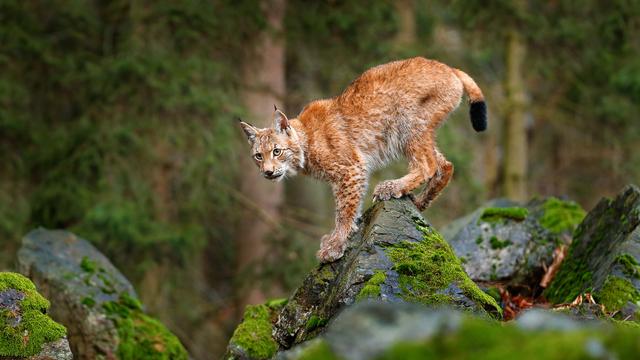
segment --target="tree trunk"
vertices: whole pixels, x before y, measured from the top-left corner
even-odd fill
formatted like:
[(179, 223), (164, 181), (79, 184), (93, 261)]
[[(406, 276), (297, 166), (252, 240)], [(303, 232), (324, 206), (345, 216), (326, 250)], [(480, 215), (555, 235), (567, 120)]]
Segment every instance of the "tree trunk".
[[(243, 76), (244, 80), (243, 97), (247, 109), (250, 115), (248, 121), (259, 127), (267, 127), (272, 126), (274, 104), (281, 106), (285, 91), (285, 46), (282, 36), (282, 32), (285, 9), (285, 0), (264, 0), (262, 4), (268, 27), (258, 35), (255, 51), (245, 60)], [(244, 277), (260, 270), (260, 266), (268, 252), (268, 238), (273, 232), (273, 221), (278, 222), (283, 195), (283, 183), (273, 183), (261, 177), (250, 159), (250, 154), (245, 151), (241, 156), (242, 176), (240, 186), (243, 196), (271, 217), (272, 222), (255, 215), (255, 209), (247, 209), (241, 218), (237, 234), (237, 274), (240, 280)], [(248, 289), (239, 290), (238, 299), (241, 306), (250, 303), (259, 303), (265, 301), (265, 293), (254, 284)]]
[(505, 82), (506, 98), (507, 103), (504, 132), (504, 188), (505, 196), (513, 200), (524, 201), (527, 197), (526, 180), (527, 158), (527, 142), (525, 122), (525, 92), (522, 67), (525, 56), (525, 47), (518, 31), (512, 29), (508, 34), (506, 48), (506, 66), (507, 70)]
[(406, 48), (415, 45), (416, 39), (415, 5), (414, 0), (396, 0), (394, 4), (399, 18), (398, 25), (399, 26), (394, 43), (397, 50), (401, 51)]

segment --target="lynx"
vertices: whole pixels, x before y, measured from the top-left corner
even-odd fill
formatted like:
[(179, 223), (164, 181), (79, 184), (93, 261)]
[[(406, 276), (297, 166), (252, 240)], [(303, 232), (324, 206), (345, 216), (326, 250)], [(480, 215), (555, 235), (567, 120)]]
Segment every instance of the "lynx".
[[(335, 228), (331, 233), (322, 237), (317, 257), (322, 262), (332, 262), (343, 256), (348, 236), (357, 228), (356, 221), (359, 217), (370, 173), (402, 155), (408, 160), (408, 174), (400, 178), (379, 183), (373, 191), (374, 201), (382, 201), (408, 195), (421, 211), (430, 205), (451, 179), (454, 167), (436, 148), (435, 131), (459, 104), (464, 91), (469, 97), (471, 123), (476, 132), (484, 131), (487, 126), (486, 106), (482, 92), (472, 78), (462, 71), (433, 60), (418, 57), (377, 66), (368, 70), (350, 84), (342, 94), (333, 98), (314, 101), (305, 106), (297, 118), (290, 119), (281, 111), (275, 108), (273, 128), (259, 129), (243, 121), (239, 122), (252, 148), (252, 156), (263, 177), (273, 181), (280, 181), (299, 172), (329, 182), (333, 191), (336, 207)], [(411, 192), (426, 182), (426, 188), (414, 197)]]

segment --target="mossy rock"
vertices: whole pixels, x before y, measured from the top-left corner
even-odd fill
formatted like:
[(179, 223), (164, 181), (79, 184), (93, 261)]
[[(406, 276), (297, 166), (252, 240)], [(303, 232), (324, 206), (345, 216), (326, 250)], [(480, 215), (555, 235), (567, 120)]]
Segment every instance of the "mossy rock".
[(633, 359), (640, 351), (640, 327), (626, 326), (620, 323), (603, 322), (581, 322), (560, 314), (541, 310), (527, 311), (515, 321), (505, 324), (450, 309), (433, 309), (407, 304), (363, 303), (346, 310), (337, 317), (320, 337), (278, 354), (277, 360), (293, 360), (411, 359), (471, 359), (475, 358), (498, 359), (602, 359)]
[[(17, 273), (5, 272), (0, 272), (0, 358), (8, 357), (13, 358), (28, 358), (46, 352), (50, 359), (71, 359), (68, 343), (66, 341), (66, 328), (53, 320), (46, 314), (51, 304), (36, 289), (35, 285), (27, 278)], [(52, 352), (51, 347), (60, 349)]]
[(602, 199), (588, 215), (575, 232), (574, 240), (565, 259), (554, 280), (544, 294), (551, 303), (565, 303), (573, 301), (581, 293), (592, 293), (596, 302), (605, 306), (605, 311), (622, 319), (640, 320), (640, 227), (640, 190), (635, 186), (629, 185), (613, 199)]
[(110, 320), (112, 320), (116, 327), (119, 341), (116, 352), (118, 359), (123, 360), (131, 359), (187, 360), (188, 354), (178, 338), (173, 334), (161, 323), (143, 312), (142, 303), (123, 292), (117, 301), (102, 303), (102, 309)]
[(341, 309), (354, 303), (380, 300), (394, 303), (413, 302), (437, 306), (444, 304), (487, 316), (500, 316), (500, 309), (495, 300), (483, 292), (469, 279), (451, 248), (438, 232), (427, 223), (409, 199), (404, 198), (377, 203), (365, 213), (358, 231), (352, 235), (344, 257), (333, 263), (320, 265), (310, 273), (280, 313), (274, 327), (273, 335), (281, 347), (286, 348), (317, 336)]
[(448, 226), (444, 232), (457, 255), (463, 260), (463, 266), (471, 278), (477, 282), (491, 282), (498, 281), (505, 285), (538, 294), (540, 279), (544, 273), (543, 264), (550, 265), (553, 259), (553, 251), (561, 244), (569, 245), (571, 238), (571, 234), (585, 215), (585, 211), (576, 203), (552, 197), (544, 199), (534, 199), (522, 207), (512, 202), (495, 200)]
[(188, 354), (178, 339), (162, 324), (145, 313), (133, 287), (125, 277), (113, 266), (109, 260), (87, 241), (67, 231), (38, 229), (31, 232), (23, 239), (22, 246), (18, 253), (18, 263), (20, 272), (30, 277), (38, 286), (42, 293), (57, 305), (52, 308), (51, 317), (67, 326), (71, 349), (77, 359), (110, 359), (117, 358), (121, 360), (150, 358), (159, 359), (188, 359)]
[(511, 207), (489, 207), (483, 210), (480, 216), (480, 220), (484, 222), (499, 222), (511, 220), (516, 221), (521, 221), (525, 220), (529, 213), (527, 209), (522, 207), (515, 206)]
[(260, 305), (248, 305), (245, 310), (242, 321), (235, 330), (230, 340), (224, 359), (251, 359), (262, 360), (272, 358), (277, 351), (279, 347), (276, 341), (272, 338), (273, 324), (279, 312), (286, 303), (286, 299), (276, 299)]

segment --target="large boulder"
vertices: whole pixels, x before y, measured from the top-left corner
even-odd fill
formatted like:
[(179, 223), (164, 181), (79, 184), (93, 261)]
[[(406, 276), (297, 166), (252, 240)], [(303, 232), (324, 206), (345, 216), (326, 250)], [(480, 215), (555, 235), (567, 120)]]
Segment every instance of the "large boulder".
[(38, 293), (34, 284), (28, 279), (20, 274), (7, 272), (0, 272), (0, 359), (59, 360), (72, 360), (72, 356), (66, 336), (66, 328), (52, 320), (47, 314), (50, 304), (42, 295)]
[(630, 185), (617, 195), (615, 199), (603, 199), (589, 213), (577, 229), (567, 256), (551, 284), (544, 294), (551, 303), (569, 303), (581, 294), (589, 292), (598, 304), (604, 305), (606, 312), (622, 319), (640, 320), (640, 191), (636, 186)]
[(494, 201), (455, 222), (444, 231), (448, 241), (462, 261), (465, 270), (475, 282), (489, 282), (498, 281), (510, 287), (516, 287), (529, 292), (536, 292), (540, 281), (544, 273), (544, 267), (552, 263), (554, 250), (561, 245), (568, 245), (571, 241), (571, 233), (584, 217), (585, 211), (576, 203), (551, 197), (546, 199), (535, 199), (523, 206), (507, 201)]
[[(278, 347), (286, 348), (317, 336), (334, 316), (345, 307), (360, 301), (378, 300), (395, 303), (414, 302), (431, 305), (445, 305), (486, 316), (499, 316), (500, 309), (495, 300), (480, 290), (465, 273), (459, 260), (444, 239), (426, 222), (410, 200), (404, 198), (377, 203), (365, 213), (358, 231), (351, 236), (344, 256), (336, 262), (320, 265), (310, 273), (282, 308), (274, 311), (265, 305), (259, 310), (251, 307), (239, 329), (248, 328), (245, 324), (249, 320), (254, 328), (259, 321), (262, 336), (252, 344), (265, 345), (271, 351), (261, 352), (259, 357), (249, 356), (257, 353), (257, 349), (240, 345), (238, 339), (245, 333), (236, 331), (229, 345), (227, 358), (269, 358)], [(259, 333), (253, 330), (252, 335)]]
[(366, 303), (346, 309), (330, 324), (326, 332), (317, 338), (278, 354), (276, 358), (282, 360), (320, 359), (327, 360), (412, 359), (471, 359), (475, 358), (498, 359), (516, 358), (521, 359), (633, 359), (640, 353), (640, 327), (602, 322), (580, 322), (558, 313), (536, 309), (525, 312), (517, 320), (506, 325), (449, 309), (433, 309), (410, 304)]
[(33, 280), (44, 295), (52, 301), (51, 316), (67, 327), (70, 345), (76, 359), (138, 359), (145, 357), (157, 359), (187, 359), (188, 355), (178, 339), (158, 321), (146, 315), (133, 287), (111, 262), (91, 244), (69, 232), (58, 230), (37, 229), (25, 236), (18, 254), (19, 271)]

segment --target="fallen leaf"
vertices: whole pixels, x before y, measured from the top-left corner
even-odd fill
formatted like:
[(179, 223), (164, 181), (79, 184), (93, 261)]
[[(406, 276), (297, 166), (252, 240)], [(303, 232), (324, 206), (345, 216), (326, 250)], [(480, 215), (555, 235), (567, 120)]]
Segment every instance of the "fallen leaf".
[(532, 307), (535, 303), (534, 299), (532, 298), (519, 295), (512, 296), (509, 291), (501, 287), (499, 289), (501, 298), (503, 305), (503, 310), (504, 320), (506, 321), (514, 319), (521, 311)]

